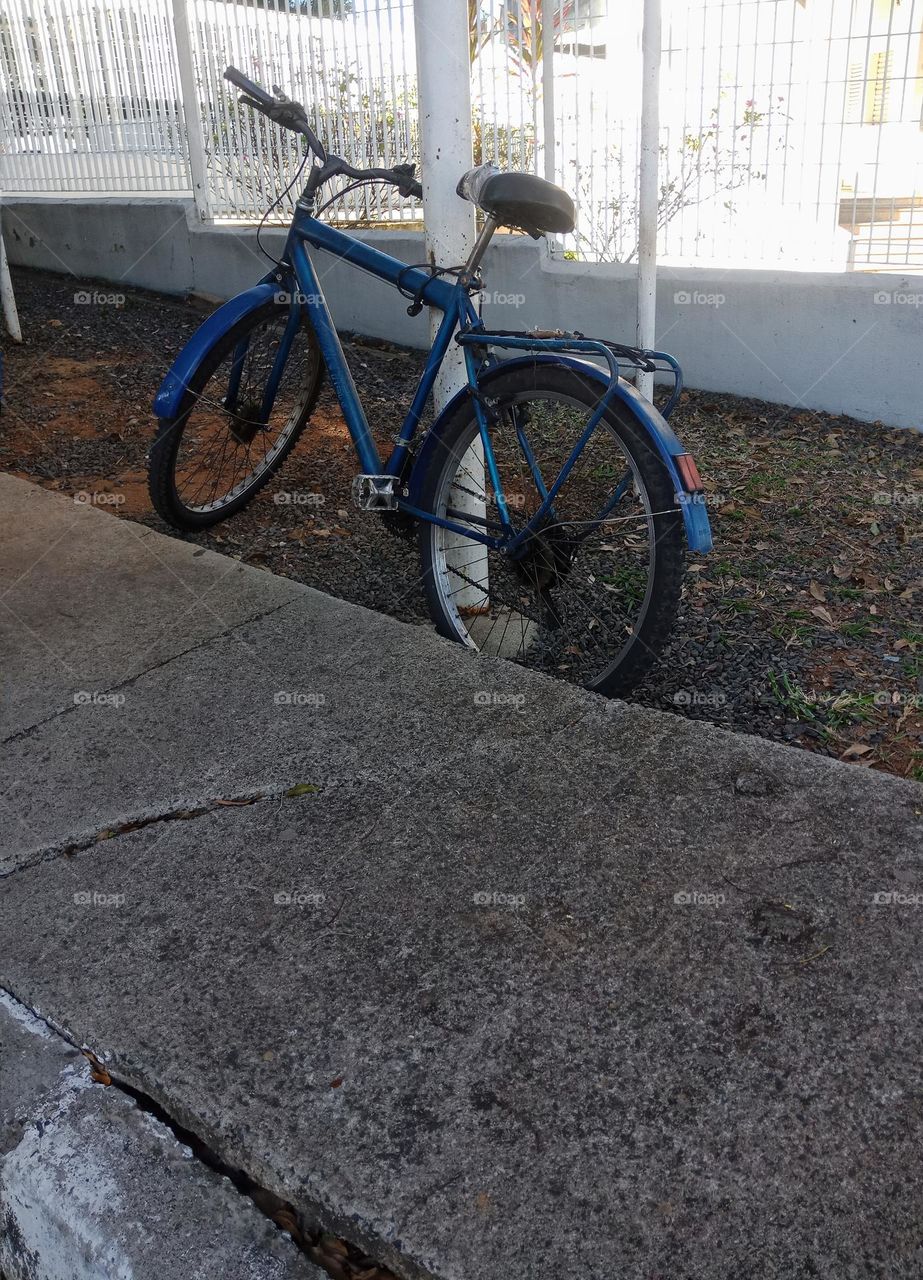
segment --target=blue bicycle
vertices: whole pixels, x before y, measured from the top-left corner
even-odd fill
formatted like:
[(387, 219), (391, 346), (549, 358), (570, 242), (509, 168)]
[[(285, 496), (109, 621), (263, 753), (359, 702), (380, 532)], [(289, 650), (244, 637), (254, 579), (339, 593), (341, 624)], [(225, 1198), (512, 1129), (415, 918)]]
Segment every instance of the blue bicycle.
[[(154, 401), (159, 425), (149, 460), (153, 506), (177, 529), (200, 530), (239, 511), (281, 466), (311, 417), (325, 372), (329, 373), (359, 461), (352, 494), (358, 506), (417, 534), (427, 601), (437, 630), (452, 639), (611, 695), (623, 694), (643, 677), (671, 633), (682, 590), (685, 542), (691, 552), (710, 551), (711, 537), (698, 470), (666, 421), (682, 390), (682, 373), (672, 356), (560, 331), (513, 332), (485, 327), (475, 303), (483, 287), (479, 269), (492, 235), (501, 224), (538, 236), (571, 231), (576, 211), (567, 193), (534, 175), (479, 167), (463, 177), (457, 189), (483, 212), (483, 227), (463, 267), (410, 266), (317, 219), (317, 195), (334, 178), (391, 184), (404, 196), (421, 195), (412, 164), (361, 170), (326, 152), (299, 104), (262, 89), (233, 67), (225, 77), (243, 91), (241, 102), (305, 138), (310, 169), (294, 213), (282, 258), (260, 283), (229, 301), (208, 318), (177, 357)], [(316, 246), (389, 283), (410, 299), (410, 314), (435, 307), (443, 316), (425, 368), (386, 462), (378, 454), (307, 246)], [(438, 371), (453, 341), (463, 352), (468, 383), (424, 429), (420, 429)], [(672, 372), (674, 389), (661, 413), (619, 374), (621, 367)]]

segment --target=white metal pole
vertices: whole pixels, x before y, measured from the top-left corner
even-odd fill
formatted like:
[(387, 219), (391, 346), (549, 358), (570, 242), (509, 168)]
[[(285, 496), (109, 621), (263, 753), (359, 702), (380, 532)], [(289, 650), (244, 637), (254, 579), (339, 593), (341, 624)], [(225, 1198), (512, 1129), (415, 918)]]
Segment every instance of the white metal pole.
[(2, 230), (0, 228), (0, 303), (2, 303), (2, 312), (6, 327), (13, 342), (22, 343), (22, 336), (11, 278), (9, 270), (3, 237)]
[(209, 215), (206, 157), (202, 116), (200, 111), (186, 0), (172, 0), (173, 20), (177, 54), (180, 87), (189, 157), (190, 177), (195, 202), (200, 220), (205, 220)]
[[(659, 196), (659, 92), (661, 41), (661, 0), (644, 0), (642, 38), (642, 80), (639, 178), (639, 247), (637, 305), (637, 342), (641, 348), (652, 348), (655, 343), (656, 319), (656, 252)], [(637, 379), (638, 390), (649, 399), (653, 393), (653, 374), (639, 373)]]
[(543, 122), (542, 137), (544, 178), (553, 184), (556, 176), (556, 151), (554, 131), (554, 80), (553, 73), (554, 51), (554, 0), (542, 0), (542, 72)]
[[(473, 165), (472, 123), (467, 5), (459, 0), (413, 0), (419, 110), (421, 165), (426, 253), (428, 260), (440, 266), (455, 266), (465, 263), (474, 245), (476, 234), (474, 205), (456, 195), (457, 180)], [(470, 541), (458, 536), (456, 548), (447, 548), (447, 563), (465, 567), (465, 577), (453, 586), (453, 598), (460, 609), (477, 613), (487, 609), (487, 553), (472, 559)], [(462, 349), (452, 342), (434, 386), (435, 406), (438, 412), (467, 381)], [(470, 486), (485, 490), (484, 461), (480, 439), (475, 440), (462, 461), (470, 476)], [(483, 519), (486, 505), (469, 494), (459, 493), (453, 505)], [(431, 309), (431, 335), (435, 336), (442, 314)]]
[[(426, 258), (441, 266), (464, 264), (474, 244), (476, 234), (474, 206), (456, 195), (456, 185), (462, 174), (472, 167), (473, 159), (467, 5), (460, 0), (414, 0), (414, 13)], [(442, 407), (465, 382), (463, 352), (454, 343), (446, 358), (434, 391), (437, 409)], [(431, 331), (434, 336), (442, 315), (431, 310)]]

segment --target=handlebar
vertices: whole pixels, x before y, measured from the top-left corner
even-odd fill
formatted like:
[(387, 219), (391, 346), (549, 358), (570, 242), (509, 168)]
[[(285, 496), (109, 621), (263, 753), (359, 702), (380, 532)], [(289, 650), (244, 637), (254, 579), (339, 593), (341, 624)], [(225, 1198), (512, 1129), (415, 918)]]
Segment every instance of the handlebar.
[(271, 95), (233, 66), (228, 66), (224, 73), (224, 78), (239, 88), (263, 110), (267, 110), (275, 105), (275, 101)]
[(323, 163), (327, 158), (326, 150), (317, 138), (310, 126), (303, 106), (289, 99), (274, 85), (272, 95), (233, 66), (229, 66), (224, 73), (224, 78), (243, 90), (244, 95), (239, 101), (265, 115), (275, 123), (305, 137), (310, 148)]
[(400, 194), (405, 197), (414, 197), (422, 199), (422, 186), (415, 178), (415, 164), (396, 165), (392, 168), (373, 168), (363, 169), (355, 168), (339, 156), (330, 156), (323, 169), (318, 172), (318, 185), (335, 176), (344, 176), (360, 180), (365, 179), (377, 179), (390, 182), (398, 188)]
[(322, 165), (312, 168), (308, 181), (307, 191), (313, 196), (323, 183), (336, 176), (342, 175), (357, 179), (379, 179), (393, 183), (402, 196), (422, 198), (422, 187), (414, 176), (414, 164), (395, 165), (392, 169), (374, 168), (356, 169), (340, 157), (329, 155), (311, 129), (303, 106), (289, 99), (274, 85), (272, 95), (235, 67), (228, 66), (223, 77), (243, 92), (240, 102), (265, 115), (283, 128), (287, 128), (304, 136)]

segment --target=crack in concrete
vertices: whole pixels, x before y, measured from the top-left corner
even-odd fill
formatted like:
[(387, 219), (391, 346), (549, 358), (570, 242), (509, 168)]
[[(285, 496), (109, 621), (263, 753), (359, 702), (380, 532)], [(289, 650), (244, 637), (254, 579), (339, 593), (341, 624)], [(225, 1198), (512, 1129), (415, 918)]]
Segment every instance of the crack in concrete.
[[(314, 1264), (322, 1268), (336, 1280), (398, 1280), (396, 1273), (378, 1262), (360, 1245), (309, 1224), (293, 1204), (257, 1181), (246, 1170), (223, 1159), (196, 1131), (173, 1116), (166, 1106), (144, 1090), (113, 1073), (107, 1063), (85, 1044), (78, 1044), (68, 1029), (60, 1025), (5, 986), (0, 984), (0, 996), (26, 1012), (37, 1024), (81, 1053), (87, 1060), (91, 1080), (101, 1087), (115, 1089), (168, 1129), (179, 1143), (190, 1151), (195, 1159), (218, 1176), (229, 1180), (241, 1197), (249, 1200), (261, 1214), (289, 1236), (297, 1248)], [(431, 1278), (415, 1269), (415, 1277), (426, 1280)]]
[[(129, 687), (145, 676), (162, 669), (174, 662), (229, 636), (240, 628), (260, 621), (295, 603), (295, 599), (282, 602), (249, 617), (242, 619), (221, 631), (212, 634), (118, 682), (97, 692), (101, 694), (117, 693)], [(10, 745), (27, 737), (46, 725), (80, 709), (76, 703), (71, 705), (57, 708), (49, 715), (30, 725), (15, 732), (0, 740), (2, 746)]]
[(287, 783), (258, 789), (253, 788), (230, 797), (218, 797), (195, 804), (177, 804), (167, 809), (154, 811), (144, 811), (117, 821), (71, 841), (60, 841), (36, 850), (22, 863), (0, 874), (0, 881), (57, 857), (74, 855), (98, 844), (160, 823), (193, 820), (221, 810), (248, 807), (257, 803), (274, 800), (280, 803), (287, 799), (300, 799), (318, 794), (336, 783), (328, 779), (323, 784)]

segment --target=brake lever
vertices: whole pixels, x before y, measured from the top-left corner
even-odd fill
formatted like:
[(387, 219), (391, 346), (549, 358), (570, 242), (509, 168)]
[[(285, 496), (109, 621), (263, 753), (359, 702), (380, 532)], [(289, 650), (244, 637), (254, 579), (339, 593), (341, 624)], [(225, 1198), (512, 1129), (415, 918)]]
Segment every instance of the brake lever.
[(271, 106), (266, 106), (245, 94), (241, 95), (239, 102), (256, 110), (281, 127), (293, 130), (306, 138), (310, 147), (323, 164), (327, 158), (326, 150), (317, 138), (310, 126), (304, 106), (288, 98), (275, 84), (273, 88), (276, 100)]
[(422, 186), (415, 178), (415, 163), (407, 163), (394, 166), (392, 171), (402, 179), (397, 183), (397, 189), (402, 197), (414, 197), (422, 199)]

